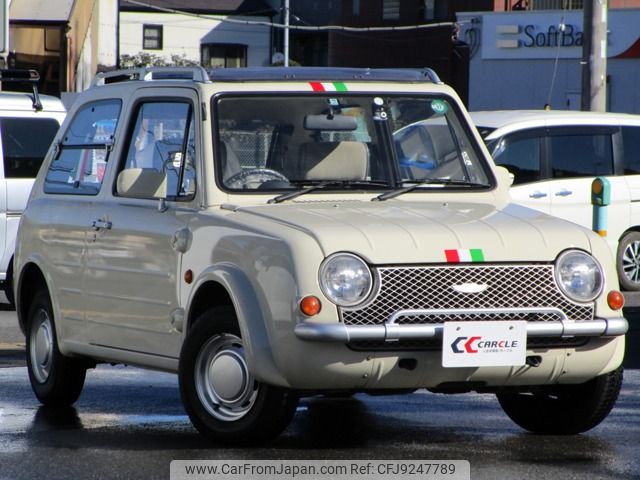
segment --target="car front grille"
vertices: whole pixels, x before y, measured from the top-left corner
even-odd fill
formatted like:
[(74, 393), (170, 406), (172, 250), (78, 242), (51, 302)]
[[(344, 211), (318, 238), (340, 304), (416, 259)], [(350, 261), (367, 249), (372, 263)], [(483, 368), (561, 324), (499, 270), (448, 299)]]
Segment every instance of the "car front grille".
[[(346, 325), (373, 325), (388, 323), (391, 316), (400, 311), (412, 311), (414, 313), (396, 316), (395, 324), (433, 324), (447, 321), (522, 320), (541, 322), (560, 319), (547, 309), (558, 309), (570, 320), (588, 320), (594, 318), (594, 303), (580, 304), (571, 301), (560, 291), (554, 279), (554, 264), (501, 265), (484, 264), (479, 265), (453, 265), (382, 267), (374, 269), (377, 276), (376, 292), (373, 299), (361, 307), (339, 309), (342, 320)], [(452, 287), (469, 284), (477, 290), (486, 287), (482, 292), (462, 293)], [(525, 312), (482, 312), (489, 309), (529, 309)]]

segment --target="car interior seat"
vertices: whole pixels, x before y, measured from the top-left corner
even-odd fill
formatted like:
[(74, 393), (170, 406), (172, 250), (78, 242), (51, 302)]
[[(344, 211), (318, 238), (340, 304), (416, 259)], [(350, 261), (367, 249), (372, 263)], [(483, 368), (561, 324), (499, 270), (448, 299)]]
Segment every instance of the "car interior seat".
[(342, 141), (340, 142), (308, 142), (301, 145), (299, 151), (299, 165), (302, 178), (309, 180), (365, 180), (368, 172), (369, 153), (366, 143), (355, 141)]

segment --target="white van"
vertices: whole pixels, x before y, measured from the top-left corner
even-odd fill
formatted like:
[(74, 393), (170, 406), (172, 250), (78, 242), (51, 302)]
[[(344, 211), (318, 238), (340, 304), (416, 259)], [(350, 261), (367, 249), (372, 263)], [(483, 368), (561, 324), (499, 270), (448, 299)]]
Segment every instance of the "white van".
[(51, 143), (66, 114), (64, 106), (58, 98), (45, 95), (39, 95), (35, 86), (39, 78), (36, 71), (0, 70), (0, 78), (3, 88), (7, 88), (8, 84), (25, 83), (33, 86), (33, 93), (0, 91), (0, 286), (0, 303), (13, 303), (12, 284), (12, 266), (15, 247), (15, 240), (20, 218), (24, 209), (36, 175)]
[(606, 237), (614, 253), (621, 287), (628, 291), (640, 291), (640, 115), (568, 111), (472, 111), (471, 116), (489, 148), (496, 163), (509, 169), (515, 175), (511, 192), (513, 199), (520, 204), (593, 228), (593, 208), (591, 202), (591, 184), (595, 177), (602, 176), (609, 181), (611, 189), (611, 201), (608, 207)]

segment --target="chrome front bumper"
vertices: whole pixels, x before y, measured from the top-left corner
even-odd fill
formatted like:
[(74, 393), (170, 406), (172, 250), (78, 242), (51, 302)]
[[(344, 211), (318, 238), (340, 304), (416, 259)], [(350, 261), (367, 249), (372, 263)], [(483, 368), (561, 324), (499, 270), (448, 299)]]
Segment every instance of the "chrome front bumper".
[[(394, 322), (400, 317), (415, 316), (435, 313), (430, 310), (397, 311), (386, 323), (374, 325), (346, 325), (342, 323), (334, 323), (330, 324), (307, 321), (297, 324), (294, 331), (298, 338), (309, 341), (349, 343), (353, 341), (382, 341), (413, 340), (441, 338), (443, 333), (444, 323), (420, 324), (399, 324)], [(597, 318), (591, 320), (577, 321), (569, 320), (559, 309), (482, 309), (482, 314), (527, 313), (549, 313), (556, 316), (559, 320), (547, 321), (528, 321), (527, 326), (527, 337), (609, 337), (622, 336), (628, 332), (628, 322), (625, 317)], [(468, 310), (437, 310), (439, 315), (452, 315), (469, 313)]]

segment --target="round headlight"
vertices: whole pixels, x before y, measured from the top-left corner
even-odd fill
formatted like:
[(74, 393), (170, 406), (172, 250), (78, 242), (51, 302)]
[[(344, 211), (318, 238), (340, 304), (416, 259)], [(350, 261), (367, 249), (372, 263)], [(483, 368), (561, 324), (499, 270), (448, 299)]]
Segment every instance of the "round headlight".
[(593, 300), (601, 293), (604, 282), (604, 277), (599, 263), (590, 255), (584, 252), (575, 250), (570, 250), (561, 254), (556, 261), (555, 276), (560, 289), (570, 298), (575, 301), (582, 302), (588, 302)]
[(370, 269), (364, 261), (355, 255), (344, 253), (340, 253), (331, 256), (324, 260), (320, 267), (319, 274), (319, 278), (320, 286), (323, 292), (331, 301), (340, 306), (353, 306), (365, 300), (369, 295), (372, 289), (373, 283), (372, 275)]

